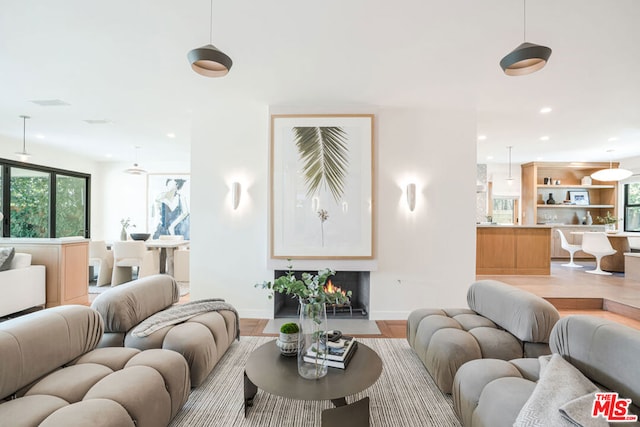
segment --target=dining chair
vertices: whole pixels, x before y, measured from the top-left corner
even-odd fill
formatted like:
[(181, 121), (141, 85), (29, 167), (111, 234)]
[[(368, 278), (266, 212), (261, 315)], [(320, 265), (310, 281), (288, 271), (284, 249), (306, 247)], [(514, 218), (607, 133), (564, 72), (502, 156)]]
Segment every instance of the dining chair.
[(173, 263), (174, 279), (179, 282), (190, 282), (190, 274), (189, 270), (190, 266), (190, 249), (186, 248), (180, 248), (173, 251)]
[(611, 275), (612, 273), (601, 270), (600, 266), (601, 260), (604, 256), (612, 255), (617, 252), (611, 245), (605, 233), (599, 232), (585, 232), (583, 236), (582, 245), (582, 251), (588, 254), (595, 256), (596, 260), (596, 270), (586, 270), (587, 273), (603, 275)]
[(631, 253), (632, 252), (640, 252), (640, 237), (627, 237)]
[(560, 238), (562, 248), (570, 253), (570, 262), (562, 265), (563, 266), (573, 268), (581, 268), (584, 266), (574, 263), (574, 253), (582, 249), (582, 245), (569, 244), (564, 234), (561, 229), (556, 229), (556, 233), (557, 232)]
[(113, 245), (114, 266), (112, 275), (111, 286), (115, 286), (133, 280), (134, 274), (134, 268), (137, 268), (137, 277), (140, 278), (159, 273), (159, 261), (157, 251), (148, 251), (144, 241), (115, 241)]
[(113, 264), (114, 260), (112, 251), (108, 250), (107, 245), (105, 241), (92, 241), (89, 242), (89, 265), (94, 271), (98, 270), (96, 281), (96, 286), (101, 286), (110, 284), (112, 276)]

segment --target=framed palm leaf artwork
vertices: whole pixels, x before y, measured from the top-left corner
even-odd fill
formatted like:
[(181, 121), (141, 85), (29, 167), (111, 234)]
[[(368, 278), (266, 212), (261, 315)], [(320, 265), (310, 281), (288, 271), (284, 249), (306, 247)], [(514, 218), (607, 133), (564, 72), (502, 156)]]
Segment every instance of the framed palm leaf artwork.
[(271, 115), (270, 173), (270, 249), (272, 258), (311, 259), (373, 259), (373, 217), (374, 207), (372, 170), (374, 115)]

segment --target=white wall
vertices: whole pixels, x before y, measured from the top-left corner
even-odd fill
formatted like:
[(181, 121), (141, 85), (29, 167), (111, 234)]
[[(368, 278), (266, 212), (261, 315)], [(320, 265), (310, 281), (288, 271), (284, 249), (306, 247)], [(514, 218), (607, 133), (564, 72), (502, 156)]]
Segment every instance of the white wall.
[[(410, 310), (420, 307), (466, 307), (466, 290), (475, 277), (475, 216), (476, 132), (474, 112), (468, 111), (438, 111), (422, 109), (362, 108), (357, 112), (375, 114), (376, 128), (375, 148), (376, 226), (377, 266), (371, 277), (371, 319), (405, 319)], [(191, 284), (192, 298), (222, 297), (235, 306), (243, 317), (273, 317), (273, 307), (264, 290), (254, 288), (255, 283), (273, 279), (273, 269), (268, 259), (269, 114), (283, 110), (250, 103), (227, 105), (224, 110), (196, 119), (192, 133), (192, 219)], [(405, 207), (403, 187), (411, 180), (417, 184), (417, 205), (413, 214)], [(230, 184), (234, 181), (242, 182), (243, 192), (240, 207), (234, 212), (230, 205)], [(354, 113), (353, 109), (334, 109), (323, 112)], [(288, 109), (292, 113), (301, 113), (300, 109)]]

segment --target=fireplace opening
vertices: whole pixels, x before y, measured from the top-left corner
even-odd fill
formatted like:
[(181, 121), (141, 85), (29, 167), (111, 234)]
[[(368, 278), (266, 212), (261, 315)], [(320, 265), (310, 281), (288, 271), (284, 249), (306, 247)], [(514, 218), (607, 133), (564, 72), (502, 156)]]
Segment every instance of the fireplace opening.
[[(326, 310), (328, 318), (344, 318), (365, 319), (369, 319), (369, 294), (370, 272), (366, 271), (338, 271), (327, 280), (326, 286), (331, 286), (339, 288), (344, 292), (352, 291), (352, 293), (349, 304), (339, 305), (327, 304)], [(299, 303), (297, 298), (293, 298), (289, 295), (278, 293), (274, 293), (274, 318), (299, 317)], [(286, 270), (276, 270), (274, 273), (274, 279), (288, 274)], [(295, 277), (300, 280), (303, 271), (294, 271)]]

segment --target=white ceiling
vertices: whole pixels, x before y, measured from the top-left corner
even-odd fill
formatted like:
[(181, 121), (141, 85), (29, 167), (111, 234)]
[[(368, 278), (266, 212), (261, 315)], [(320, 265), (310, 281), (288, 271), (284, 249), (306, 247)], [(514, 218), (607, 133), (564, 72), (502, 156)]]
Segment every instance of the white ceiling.
[[(48, 144), (88, 155), (100, 161), (131, 161), (137, 144), (142, 158), (152, 151), (158, 160), (188, 157), (191, 116), (203, 110), (214, 114), (230, 103), (254, 103), (303, 107), (384, 107), (473, 108), (477, 111), (478, 133), (488, 138), (478, 143), (478, 162), (506, 163), (510, 144), (515, 164), (540, 159), (547, 161), (589, 161), (627, 158), (640, 155), (640, 57), (636, 43), (640, 38), (640, 0), (530, 0), (527, 4), (527, 41), (552, 47), (553, 53), (546, 68), (530, 76), (508, 77), (497, 66), (500, 59), (523, 41), (523, 2), (518, 0), (326, 0), (314, 3), (295, 0), (214, 0), (213, 5), (213, 44), (231, 56), (235, 65), (225, 78), (211, 79), (194, 74), (185, 58), (188, 50), (209, 43), (209, 2), (205, 0), (113, 0), (109, 1), (63, 0), (0, 0), (0, 138), (14, 138), (18, 147), (22, 140), (22, 113), (33, 117), (27, 124), (27, 148)], [(42, 107), (29, 101), (55, 99), (67, 102), (70, 106)], [(82, 120), (110, 120), (109, 124), (89, 125)], [(550, 115), (538, 113), (544, 105), (554, 108)], [(170, 132), (177, 134), (173, 140), (165, 135)], [(550, 141), (539, 141), (546, 134)]]

